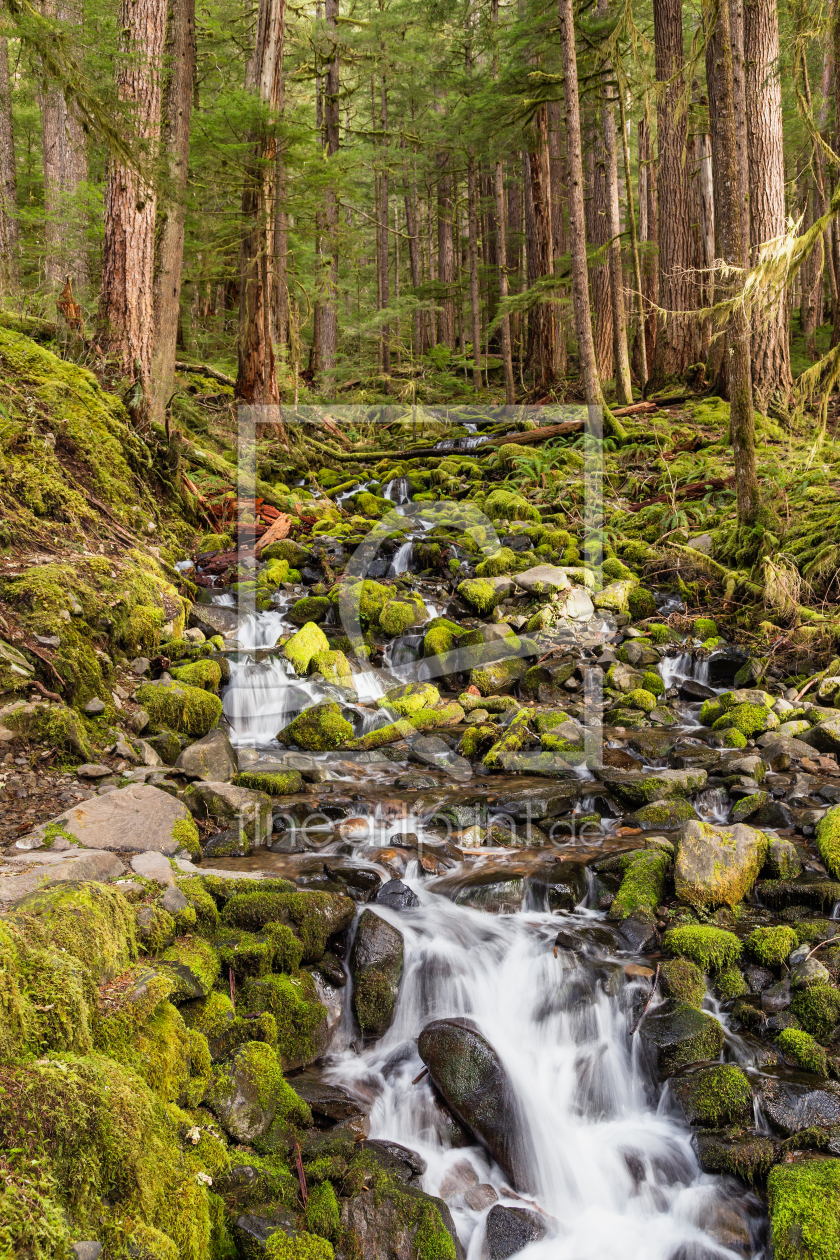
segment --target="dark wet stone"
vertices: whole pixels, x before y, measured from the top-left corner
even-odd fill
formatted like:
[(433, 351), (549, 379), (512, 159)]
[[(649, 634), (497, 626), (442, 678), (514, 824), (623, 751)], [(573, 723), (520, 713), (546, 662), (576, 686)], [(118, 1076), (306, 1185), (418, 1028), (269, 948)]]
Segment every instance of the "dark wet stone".
[(494, 806), (494, 814), (507, 814), (516, 822), (537, 821), (546, 818), (554, 818), (571, 812), (575, 801), (581, 794), (581, 783), (575, 782), (556, 782), (544, 787), (531, 787), (503, 793)]
[(366, 1117), (370, 1108), (356, 1099), (347, 1091), (339, 1086), (305, 1076), (290, 1079), (290, 1083), (299, 1097), (303, 1098), (310, 1106), (315, 1124), (320, 1128), (329, 1128), (337, 1124), (359, 1117)]
[(694, 1062), (717, 1058), (723, 1045), (723, 1030), (719, 1022), (710, 1015), (691, 1007), (668, 1000), (655, 1010), (649, 1012), (642, 1021), (639, 1032), (653, 1057), (660, 1079), (665, 1079), (680, 1069)]
[(693, 701), (699, 701), (716, 698), (717, 692), (712, 688), (698, 681), (691, 679), (679, 681), (677, 684), (677, 689), (681, 697)]
[(789, 981), (785, 979), (769, 986), (761, 992), (761, 1005), (764, 1012), (769, 1015), (776, 1015), (790, 1007), (791, 1001), (791, 987)]
[(364, 901), (376, 899), (376, 894), (381, 885), (381, 877), (376, 871), (355, 867), (333, 866), (327, 863), (325, 867), (325, 873), (340, 886), (340, 890), (355, 899)]
[(549, 1230), (544, 1217), (532, 1209), (514, 1208), (496, 1204), (490, 1211), (486, 1219), (485, 1230), (484, 1254), (488, 1260), (505, 1260), (521, 1251), (531, 1243), (541, 1240)]
[(781, 909), (792, 906), (803, 906), (829, 913), (836, 901), (840, 900), (840, 883), (812, 872), (806, 872), (793, 880), (761, 880), (755, 886), (755, 893), (761, 902), (772, 909)]
[(347, 976), (341, 960), (332, 953), (326, 953), (318, 965), (318, 970), (327, 982), (336, 987), (342, 987), (346, 984)]
[(529, 1183), (523, 1122), (511, 1083), (501, 1062), (492, 1046), (469, 1020), (452, 1018), (433, 1021), (424, 1028), (418, 1040), (418, 1050), (432, 1081), (453, 1113), (487, 1149), (519, 1192), (528, 1192)]
[(374, 902), (398, 911), (416, 908), (420, 903), (419, 897), (406, 885), (397, 879), (392, 879), (381, 885), (373, 898)]
[(257, 1257), (265, 1254), (269, 1240), (275, 1234), (279, 1232), (293, 1238), (297, 1235), (296, 1221), (293, 1213), (284, 1208), (272, 1206), (239, 1216), (233, 1223), (232, 1234), (240, 1256)]
[(761, 1104), (770, 1121), (785, 1134), (791, 1135), (812, 1127), (825, 1128), (840, 1123), (840, 1086), (827, 1083), (825, 1088), (814, 1089), (805, 1084), (779, 1078), (767, 1077), (761, 1082), (760, 1089)]
[(742, 970), (751, 994), (758, 995), (775, 983), (775, 974), (767, 968), (756, 965), (748, 965)]
[(364, 1035), (381, 1036), (393, 1022), (403, 965), (403, 938), (398, 930), (372, 911), (366, 909), (360, 917), (352, 950), (350, 966), (354, 984), (353, 1008)]
[(361, 1145), (361, 1149), (370, 1153), (387, 1172), (405, 1185), (419, 1185), (427, 1167), (426, 1161), (416, 1152), (396, 1142), (383, 1139), (365, 1140)]
[(618, 929), (618, 934), (623, 948), (632, 953), (643, 953), (655, 947), (658, 941), (658, 935), (654, 924), (646, 919), (632, 915), (622, 921)]
[(586, 897), (587, 883), (584, 864), (570, 860), (561, 860), (531, 877), (529, 881), (531, 893), (535, 906), (543, 906), (549, 911), (572, 910)]

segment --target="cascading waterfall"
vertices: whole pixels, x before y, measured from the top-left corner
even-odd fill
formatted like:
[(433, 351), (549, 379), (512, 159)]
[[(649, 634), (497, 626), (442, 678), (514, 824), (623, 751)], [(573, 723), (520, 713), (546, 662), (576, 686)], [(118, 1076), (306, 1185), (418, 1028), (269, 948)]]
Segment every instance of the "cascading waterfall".
[(398, 576), (408, 571), (410, 568), (414, 544), (413, 541), (409, 540), (401, 545), (394, 555), (391, 567), (391, 575)]
[[(758, 1214), (758, 1201), (699, 1171), (688, 1131), (667, 1113), (654, 1111), (638, 1042), (630, 1033), (647, 996), (605, 945), (598, 944), (597, 916), (584, 913), (571, 917), (532, 913), (496, 917), (455, 905), (415, 882), (421, 905), (410, 911), (376, 910), (402, 933), (405, 944), (404, 972), (393, 1026), (375, 1045), (356, 1053), (349, 1045), (335, 1057), (326, 1075), (360, 1097), (376, 1096), (371, 1113), (371, 1136), (397, 1141), (419, 1152), (427, 1163), (423, 1188), (434, 1194), (454, 1164), (467, 1158), (479, 1183), (492, 1186), (500, 1202), (511, 1207), (534, 1206), (545, 1215), (549, 1235), (518, 1253), (525, 1260), (727, 1260), (755, 1253), (752, 1234)], [(424, 1068), (415, 1041), (430, 1021), (456, 1015), (472, 1020), (500, 1058), (518, 1104), (530, 1195), (514, 1196), (504, 1174), (482, 1147), (452, 1148), (429, 1080), (412, 1084)], [(458, 1195), (449, 1203), (469, 1260), (481, 1260), (486, 1209), (475, 1211)], [(579, 935), (585, 954), (554, 947), (558, 925)], [(353, 1033), (348, 1011), (344, 1027), (345, 1044)]]

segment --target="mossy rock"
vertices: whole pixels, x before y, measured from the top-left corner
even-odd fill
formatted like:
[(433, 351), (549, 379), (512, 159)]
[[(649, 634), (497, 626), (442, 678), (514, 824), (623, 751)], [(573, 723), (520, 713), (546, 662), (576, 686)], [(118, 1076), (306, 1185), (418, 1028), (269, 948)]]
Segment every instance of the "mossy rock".
[(283, 654), (292, 664), (297, 674), (304, 676), (309, 672), (312, 659), (330, 651), (329, 641), (323, 631), (311, 620), (286, 641), (283, 646)]
[(166, 950), (158, 961), (157, 967), (173, 981), (173, 1000), (180, 1001), (206, 997), (213, 987), (220, 973), (221, 964), (216, 951), (209, 942), (198, 936), (182, 938)]
[(656, 615), (657, 609), (656, 602), (653, 592), (644, 587), (636, 585), (629, 593), (628, 600), (628, 611), (633, 621), (643, 620)]
[(816, 984), (795, 994), (791, 1003), (791, 1010), (807, 1032), (818, 1038), (827, 1039), (840, 1022), (840, 991), (828, 984)]
[(639, 826), (646, 831), (659, 829), (668, 830), (675, 829), (685, 822), (697, 817), (691, 802), (683, 798), (677, 797), (667, 800), (653, 801), (641, 807), (628, 817), (628, 823)]
[(294, 540), (287, 538), (270, 544), (261, 551), (261, 559), (267, 562), (273, 560), (285, 560), (291, 568), (300, 569), (311, 559), (312, 552)]
[(344, 718), (340, 706), (334, 702), (324, 702), (312, 706), (301, 713), (279, 733), (278, 737), (285, 742), (290, 742), (307, 751), (326, 751), (340, 748), (353, 738), (354, 733), (352, 725)]
[(319, 999), (313, 978), (308, 971), (300, 971), (293, 975), (269, 975), (248, 980), (241, 991), (246, 1013), (255, 1014), (267, 1012), (274, 1016), (277, 1026), (277, 1046), (283, 1070), (288, 1071), (303, 1067), (321, 1057), (326, 1049), (329, 1039), (327, 1012)]
[(300, 793), (306, 789), (300, 771), (292, 770), (280, 772), (271, 772), (249, 771), (241, 771), (236, 777), (235, 785), (266, 793), (272, 796), (282, 796)]
[(527, 671), (527, 662), (520, 657), (509, 657), (502, 660), (473, 668), (470, 674), (470, 685), (477, 687), (483, 697), (494, 697), (509, 691)]
[(746, 941), (748, 950), (757, 961), (766, 966), (777, 967), (784, 963), (799, 943), (796, 931), (789, 926), (780, 925), (771, 927), (756, 927)]
[(323, 957), (329, 937), (349, 926), (355, 915), (355, 904), (349, 897), (323, 892), (277, 892), (257, 890), (235, 893), (227, 902), (222, 913), (223, 923), (257, 933), (272, 924), (282, 924), (290, 926), (302, 943), (304, 962), (318, 962)]
[(767, 1181), (767, 1189), (771, 1223), (773, 1253), (776, 1260), (835, 1260), (840, 1251), (840, 1160), (801, 1156), (796, 1162), (779, 1164), (770, 1170)]
[(141, 684), (135, 695), (136, 702), (148, 712), (153, 727), (161, 727), (197, 737), (205, 736), (218, 722), (222, 714), (222, 703), (216, 695), (197, 687), (175, 681), (171, 684)]
[(485, 577), (465, 580), (458, 585), (457, 592), (464, 602), (480, 616), (487, 616), (505, 596), (506, 585), (498, 586), (490, 579)]
[(440, 703), (440, 695), (437, 687), (428, 681), (408, 684), (390, 689), (385, 695), (376, 700), (377, 706), (394, 712), (401, 716), (407, 716), (421, 709), (433, 707)]
[(702, 968), (704, 972), (721, 970), (737, 961), (741, 954), (741, 942), (734, 933), (718, 928), (701, 925), (688, 925), (669, 929), (665, 934), (663, 943), (672, 955), (686, 957)]
[(680, 1002), (701, 1009), (706, 993), (706, 986), (702, 972), (696, 964), (682, 956), (661, 962), (661, 981), (664, 993)]
[(831, 807), (817, 823), (815, 831), (815, 841), (817, 849), (829, 874), (836, 878), (840, 877), (840, 806), (836, 805)]
[(752, 703), (743, 703), (726, 710), (712, 723), (712, 729), (724, 731), (733, 728), (738, 731), (747, 739), (753, 738), (768, 731), (776, 730), (779, 725), (779, 719), (771, 710)]
[(718, 637), (719, 633), (716, 622), (712, 619), (708, 618), (696, 618), (693, 627), (693, 635), (702, 642)]
[(309, 667), (311, 673), (320, 673), (327, 682), (339, 687), (352, 688), (353, 671), (343, 650), (332, 649), (327, 652), (318, 654), (311, 659)]
[(216, 693), (222, 680), (222, 669), (220, 663), (213, 660), (198, 660), (170, 670), (171, 676), (178, 681)]
[(510, 574), (518, 571), (520, 567), (519, 562), (519, 556), (508, 547), (502, 547), (492, 555), (488, 555), (475, 567), (475, 573), (478, 578)]
[(828, 1059), (825, 1049), (807, 1032), (801, 1029), (788, 1028), (782, 1030), (777, 1037), (777, 1043), (784, 1054), (805, 1070), (824, 1077), (828, 1075)]
[(310, 622), (318, 624), (325, 620), (332, 606), (330, 599), (324, 596), (310, 596), (299, 599), (288, 611), (288, 617), (293, 623), (301, 627)]
[(624, 919), (631, 915), (638, 916), (640, 912), (647, 912), (652, 919), (655, 910), (662, 902), (666, 874), (670, 864), (670, 858), (667, 852), (652, 850), (639, 850), (624, 857), (621, 864), (623, 879), (609, 912), (611, 918)]
[(232, 550), (234, 546), (233, 539), (230, 534), (224, 533), (206, 533), (198, 541), (196, 545), (196, 552), (199, 554), (207, 554)]
[(656, 706), (656, 697), (651, 693), (642, 688), (636, 688), (625, 694), (623, 698), (623, 704), (632, 709), (637, 709), (646, 713), (651, 713)]
[(422, 599), (419, 595), (408, 594), (390, 598), (382, 607), (379, 614), (379, 626), (387, 636), (393, 638), (404, 634), (410, 629), (428, 620), (428, 614)]
[(13, 903), (11, 917), (32, 943), (65, 952), (80, 962), (99, 980), (108, 980), (128, 969), (138, 956), (134, 911), (118, 889), (101, 883), (65, 883), (33, 892)]
[(721, 1065), (704, 1069), (671, 1079), (669, 1088), (680, 1105), (689, 1124), (707, 1127), (719, 1127), (730, 1124), (748, 1124), (753, 1117), (753, 1097), (749, 1082), (741, 1068), (733, 1065)]

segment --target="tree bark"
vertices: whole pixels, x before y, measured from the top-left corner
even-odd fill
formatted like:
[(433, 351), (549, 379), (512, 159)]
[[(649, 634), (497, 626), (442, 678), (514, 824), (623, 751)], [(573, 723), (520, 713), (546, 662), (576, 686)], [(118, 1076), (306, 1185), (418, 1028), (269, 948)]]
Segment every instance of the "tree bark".
[(454, 281), (454, 266), (452, 180), (449, 168), (449, 154), (441, 150), (437, 157), (438, 178), (437, 183), (437, 227), (438, 283), (440, 290), (437, 318), (437, 342), (451, 349), (455, 349), (455, 305), (453, 289)]
[(273, 233), (275, 201), (274, 185), (276, 154), (275, 122), (281, 99), (285, 11), (285, 0), (259, 0), (255, 47), (246, 71), (246, 90), (254, 94), (270, 111), (266, 126), (251, 136), (251, 152), (246, 163), (242, 200), (242, 232), (239, 267), (240, 278), (238, 364), (236, 396), (248, 404), (267, 405), (279, 403), (271, 333), (271, 304), (270, 265), (274, 251)]
[[(709, 24), (717, 18), (714, 29), (709, 35), (706, 52), (706, 73), (715, 104), (710, 114), (716, 180), (719, 185), (718, 200), (719, 238), (723, 260), (731, 266), (739, 266), (742, 251), (740, 183), (738, 165), (735, 101), (733, 79), (733, 59), (728, 4), (722, 3), (715, 8), (715, 0), (704, 0), (704, 14)], [(761, 505), (756, 467), (754, 424), (750, 359), (750, 329), (742, 305), (735, 304), (729, 325), (729, 390), (731, 406), (731, 436), (735, 469), (738, 522), (742, 526), (755, 524)]]
[(745, 268), (749, 266), (750, 248), (750, 210), (749, 206), (750, 188), (747, 127), (747, 98), (744, 35), (744, 0), (729, 0), (729, 15), (732, 56), (733, 95), (735, 115), (735, 132), (738, 175), (740, 224), (742, 257), (741, 264)]
[[(567, 193), (565, 185), (562, 137), (563, 121), (562, 106), (559, 101), (548, 102), (548, 121), (549, 157), (551, 177), (551, 198), (554, 274), (558, 273), (560, 260), (567, 251), (564, 211), (567, 201)], [(558, 378), (566, 373), (566, 345), (564, 307), (558, 302), (554, 307), (555, 341), (554, 375)]]
[[(84, 239), (84, 228), (79, 218), (79, 208), (74, 203), (75, 194), (88, 175), (86, 136), (72, 109), (68, 108), (63, 90), (46, 81), (40, 91), (44, 185), (45, 231), (45, 280), (52, 286), (63, 285), (68, 276), (78, 287), (87, 283), (88, 270)], [(44, 0), (42, 11), (47, 18), (57, 18), (68, 26), (81, 27), (81, 14), (73, 4)]]
[[(755, 264), (761, 244), (785, 234), (785, 182), (781, 87), (779, 75), (779, 41), (778, 14), (775, 0), (751, 0), (745, 7), (744, 42), (746, 73), (746, 105), (751, 261)], [(791, 395), (792, 382), (788, 333), (789, 302), (784, 295), (772, 310), (763, 313), (752, 329), (752, 381), (756, 407), (767, 413), (772, 399), (786, 411)]]
[[(498, 159), (495, 164), (494, 183), (497, 217), (499, 270), (499, 286), (500, 300), (503, 301), (508, 295), (506, 221), (506, 209), (504, 189), (503, 163)], [(509, 316), (505, 316), (501, 322), (500, 329), (501, 354), (503, 361), (506, 405), (515, 404), (515, 390), (513, 373), (510, 322)]]
[(558, 11), (563, 70), (569, 200), (569, 232), (572, 280), (572, 294), (581, 371), (587, 407), (603, 409), (604, 430), (619, 438), (627, 437), (624, 428), (605, 406), (597, 369), (589, 303), (589, 291), (586, 252), (586, 234), (583, 189), (583, 169), (577, 65), (572, 0), (559, 0)]
[(625, 299), (622, 267), (620, 234), (621, 230), (618, 179), (618, 160), (613, 91), (611, 83), (613, 68), (607, 64), (604, 73), (602, 108), (602, 120), (606, 161), (606, 181), (609, 248), (609, 268), (613, 331), (614, 365), (616, 398), (621, 405), (629, 405), (633, 401), (627, 338)]
[[(379, 175), (380, 187), (381, 211), (377, 214), (380, 225), (379, 245), (380, 255), (380, 286), (381, 310), (387, 309), (390, 301), (389, 262), (389, 185), (387, 165), (388, 124), (386, 83), (383, 76), (381, 87), (381, 158)], [(385, 382), (386, 393), (391, 370), (391, 332), (389, 324), (384, 324), (381, 329), (380, 339), (381, 351), (381, 367)]]
[(471, 332), (473, 347), (473, 382), (476, 390), (480, 390), (482, 386), (480, 309), (478, 265), (478, 175), (475, 155), (472, 147), (468, 157), (468, 214)]
[[(586, 220), (587, 238), (590, 245), (604, 247), (609, 239), (606, 166), (607, 162), (602, 133), (595, 113), (590, 113), (587, 126), (588, 138), (586, 158), (588, 179), (587, 184)], [(612, 378), (615, 370), (612, 299), (608, 261), (590, 267), (590, 279), (595, 316), (595, 343), (597, 364), (602, 383)]]
[[(273, 340), (277, 345), (282, 356), (289, 354), (291, 333), (288, 276), (288, 247), (289, 231), (287, 170), (284, 149), (277, 147), (274, 228), (274, 321)], [(281, 109), (283, 102), (283, 90), (281, 86)]]
[(691, 363), (693, 344), (692, 324), (678, 313), (691, 309), (691, 287), (688, 274), (691, 263), (690, 196), (685, 158), (687, 139), (687, 110), (685, 98), (682, 16), (681, 0), (653, 0), (656, 80), (666, 85), (659, 94), (657, 108), (658, 166), (657, 182), (659, 201), (668, 210), (659, 217), (659, 303), (668, 314), (660, 319), (657, 337), (654, 377), (659, 383), (682, 375)]
[[(105, 229), (99, 310), (100, 340), (120, 371), (141, 384), (145, 400), (149, 399), (154, 339), (154, 237), (157, 193), (149, 179), (117, 158), (110, 159), (105, 199)], [(162, 64), (166, 29), (167, 0), (121, 0), (119, 19), (123, 59), (117, 72), (117, 92), (120, 99), (129, 103), (136, 134), (144, 146), (146, 161), (151, 163), (157, 155), (160, 129)], [(148, 402), (137, 411), (137, 422), (144, 425)]]
[(7, 38), (0, 35), (0, 291), (15, 288), (19, 278), (19, 244), (16, 166)]
[(620, 92), (619, 96), (620, 110), (620, 120), (625, 186), (633, 267), (637, 321), (637, 343), (639, 358), (639, 379), (644, 389), (648, 374), (644, 327), (645, 321), (642, 273), (639, 249), (639, 238), (635, 206), (632, 188), (631, 168), (626, 111), (624, 96)]
[[(695, 137), (695, 158), (697, 167), (696, 182), (696, 197), (698, 226), (699, 266), (702, 279), (701, 298), (703, 305), (710, 306), (714, 299), (714, 277), (715, 239), (714, 196), (712, 172), (711, 136), (698, 132)], [(711, 323), (707, 318), (701, 328), (701, 348), (704, 359), (708, 357), (711, 346)]]
[[(533, 281), (553, 275), (553, 234), (548, 136), (547, 106), (543, 104), (539, 108), (535, 119), (536, 147), (528, 156), (529, 187), (533, 214), (532, 251)], [(533, 329), (532, 356), (535, 388), (541, 393), (550, 387), (555, 379), (555, 303), (542, 301), (530, 311)]]
[(159, 199), (157, 218), (154, 287), (154, 305), (156, 317), (155, 342), (153, 351), (150, 413), (153, 420), (162, 422), (167, 404), (173, 391), (180, 308), (191, 112), (196, 62), (195, 0), (170, 0), (166, 46), (167, 64), (163, 95), (161, 140), (167, 168), (163, 194)]
[(640, 170), (640, 205), (642, 197), (641, 170), (645, 172), (644, 189), (644, 227), (639, 234), (649, 247), (645, 254), (644, 275), (644, 294), (648, 304), (645, 325), (645, 334), (648, 369), (650, 373), (654, 363), (658, 329), (658, 316), (653, 308), (659, 301), (658, 230), (657, 170), (651, 140), (649, 119), (642, 119), (638, 125), (638, 158)]
[[(332, 184), (326, 189), (324, 206), (325, 248), (322, 256), (319, 301), (321, 316), (321, 340), (320, 371), (329, 373), (335, 370), (338, 347), (338, 318), (337, 299), (338, 277), (338, 202), (336, 188)], [(325, 13), (328, 35), (332, 42), (332, 53), (324, 79), (323, 115), (324, 119), (324, 146), (328, 161), (339, 151), (340, 106), (339, 101), (340, 79), (338, 37), (338, 0), (325, 0)], [(384, 85), (383, 87), (383, 118), (385, 110)], [(387, 193), (385, 201), (387, 219)]]

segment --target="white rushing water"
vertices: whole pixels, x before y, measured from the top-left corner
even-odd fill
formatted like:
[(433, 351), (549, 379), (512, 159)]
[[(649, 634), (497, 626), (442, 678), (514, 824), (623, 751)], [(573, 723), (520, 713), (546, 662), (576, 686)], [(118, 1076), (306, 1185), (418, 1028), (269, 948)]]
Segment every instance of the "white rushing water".
[[(558, 927), (581, 928), (598, 922), (594, 915), (565, 919), (546, 914), (489, 915), (452, 903), (415, 884), (422, 906), (402, 913), (376, 907), (405, 937), (405, 965), (394, 1024), (378, 1042), (360, 1053), (349, 1047), (335, 1058), (326, 1076), (363, 1097), (377, 1096), (371, 1114), (371, 1136), (397, 1141), (418, 1151), (428, 1163), (423, 1188), (436, 1194), (451, 1166), (468, 1158), (480, 1183), (492, 1185), (501, 1202), (512, 1207), (536, 1206), (549, 1224), (549, 1236), (518, 1253), (526, 1260), (728, 1260), (756, 1254), (748, 1239), (758, 1203), (723, 1181), (700, 1173), (686, 1126), (655, 1110), (636, 1036), (629, 1036), (640, 1006), (630, 1000), (632, 983), (606, 948), (589, 946), (596, 959), (553, 948)], [(462, 1015), (473, 1020), (502, 1061), (519, 1106), (532, 1195), (523, 1200), (512, 1194), (504, 1174), (480, 1147), (452, 1148), (445, 1139), (446, 1126), (428, 1081), (411, 1084), (424, 1068), (416, 1047), (417, 1036), (432, 1019)], [(449, 1203), (469, 1260), (481, 1260), (486, 1210), (473, 1212), (458, 1196)], [(344, 1036), (353, 1036), (349, 1015)]]

